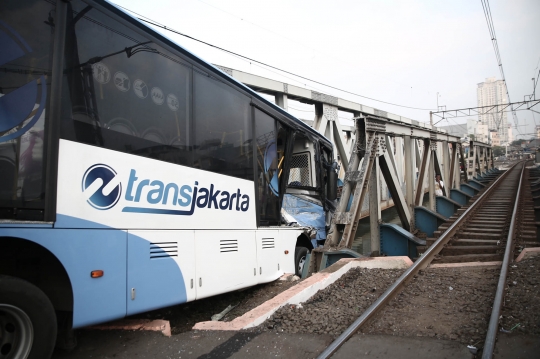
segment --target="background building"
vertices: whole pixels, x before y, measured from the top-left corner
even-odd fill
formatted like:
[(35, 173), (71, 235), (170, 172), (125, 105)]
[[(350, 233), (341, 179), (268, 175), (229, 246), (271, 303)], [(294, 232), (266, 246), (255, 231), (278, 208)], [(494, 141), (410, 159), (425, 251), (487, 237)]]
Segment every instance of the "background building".
[(479, 142), (488, 143), (489, 143), (490, 138), (489, 137), (489, 132), (488, 125), (479, 123), (478, 124), (476, 128), (475, 140)]
[(495, 130), (490, 130), (490, 132), (491, 142), (492, 146), (500, 146), (501, 144), (501, 142), (497, 131)]
[(471, 118), (467, 119), (467, 133), (470, 137), (470, 135), (475, 135), (476, 137), (477, 127), (479, 120), (477, 119), (476, 119)]
[[(506, 88), (505, 83), (501, 80), (497, 80), (493, 77), (487, 79), (483, 82), (478, 84), (477, 93), (478, 107), (497, 105), (507, 104), (508, 100), (506, 94)], [(496, 107), (485, 114), (479, 116), (479, 120), (483, 125), (487, 125), (489, 130), (497, 130), (500, 142), (508, 142), (508, 127), (507, 112), (499, 109)]]

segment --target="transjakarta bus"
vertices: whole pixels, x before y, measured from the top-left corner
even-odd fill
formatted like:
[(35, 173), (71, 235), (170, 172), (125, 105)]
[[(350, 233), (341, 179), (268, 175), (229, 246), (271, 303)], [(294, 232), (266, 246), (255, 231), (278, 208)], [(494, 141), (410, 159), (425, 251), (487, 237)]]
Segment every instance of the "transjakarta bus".
[(314, 130), (232, 78), (103, 0), (2, 0), (0, 11), (0, 358), (49, 357), (56, 342), (67, 347), (73, 343), (70, 330), (271, 281), (286, 273), (299, 272), (307, 251), (324, 241), (336, 194), (336, 170), (330, 142)]

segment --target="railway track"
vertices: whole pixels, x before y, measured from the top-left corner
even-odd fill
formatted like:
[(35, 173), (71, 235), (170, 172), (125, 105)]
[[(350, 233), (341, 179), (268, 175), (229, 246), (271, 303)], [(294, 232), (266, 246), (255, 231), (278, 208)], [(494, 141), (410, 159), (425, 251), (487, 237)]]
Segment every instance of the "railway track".
[[(515, 258), (513, 253), (516, 243), (512, 241), (519, 234), (518, 247), (526, 246), (528, 240), (536, 239), (536, 225), (529, 180), (529, 171), (525, 169), (525, 161), (518, 163), (504, 173), (495, 175), (488, 179), (485, 188), (472, 198), (468, 205), (463, 207), (434, 233), (435, 238), (428, 238), (426, 248), (420, 248), (421, 255), (413, 265), (400, 276), (365, 312), (319, 355), (319, 359), (330, 357), (357, 331), (366, 324), (374, 322), (379, 311), (402, 291), (420, 272), (432, 270), (429, 264), (476, 262), (502, 262), (488, 327), (481, 331), (486, 333), (482, 358), (487, 359), (492, 357), (499, 321), (509, 263)], [(440, 313), (444, 312), (445, 308), (437, 308)], [(416, 315), (426, 315), (421, 310)]]

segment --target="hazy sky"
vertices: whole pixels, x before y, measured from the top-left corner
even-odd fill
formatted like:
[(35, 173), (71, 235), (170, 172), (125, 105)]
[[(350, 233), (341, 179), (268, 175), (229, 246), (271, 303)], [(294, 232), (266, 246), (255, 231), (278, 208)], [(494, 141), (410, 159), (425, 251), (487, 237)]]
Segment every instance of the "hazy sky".
[[(439, 105), (446, 105), (447, 110), (477, 106), (476, 85), (492, 75), (501, 79), (480, 0), (439, 0), (363, 1), (275, 0), (271, 1), (241, 0), (113, 0), (118, 4), (188, 35), (299, 75), (352, 92), (387, 102), (432, 110), (437, 107), (437, 91)], [(490, 5), (505, 74), (512, 102), (523, 101), (524, 96), (532, 93), (533, 85), (532, 78), (537, 76), (540, 68), (540, 0), (491, 0)], [(266, 68), (188, 39), (156, 28), (165, 35), (209, 62), (252, 73), (343, 98), (424, 122), (429, 122), (429, 111), (415, 110), (384, 104), (335, 90)], [(507, 115), (515, 134), (522, 134), (529, 138), (534, 132), (535, 120), (540, 126), (540, 114), (529, 111), (517, 112), (517, 130), (511, 114)], [(291, 102), (289, 111), (300, 118), (313, 119), (312, 106)], [(465, 122), (466, 118), (441, 121), (438, 125), (442, 126)], [(540, 85), (536, 97), (540, 99)], [(540, 112), (540, 104), (535, 109)]]

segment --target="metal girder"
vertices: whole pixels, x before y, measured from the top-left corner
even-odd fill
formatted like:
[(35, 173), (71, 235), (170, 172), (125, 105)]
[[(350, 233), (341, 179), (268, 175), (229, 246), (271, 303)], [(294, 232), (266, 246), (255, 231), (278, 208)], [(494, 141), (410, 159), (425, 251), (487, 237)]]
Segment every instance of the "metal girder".
[(380, 175), (379, 158), (377, 155), (374, 159), (373, 168), (371, 172), (371, 176), (369, 180), (369, 208), (371, 247), (371, 256), (378, 256), (380, 253), (380, 230), (379, 226), (382, 221), (380, 199), (381, 201), (380, 190)]
[(480, 153), (480, 149), (476, 147), (473, 155), (475, 160), (473, 169), (475, 174), (481, 175), (481, 170)]
[[(448, 182), (444, 182), (445, 186), (451, 185), (450, 176), (450, 167), (449, 169), (450, 162), (450, 158), (448, 142), (446, 141), (442, 141), (442, 154), (443, 164), (442, 168), (443, 172), (443, 180), (448, 180)], [(444, 191), (447, 192), (449, 191)]]
[[(366, 143), (365, 154), (357, 177), (351, 180), (356, 182), (353, 198), (350, 209), (346, 216), (344, 229), (342, 237), (338, 245), (338, 248), (350, 248), (354, 239), (360, 217), (362, 204), (363, 204), (369, 182), (370, 175), (373, 167), (374, 159), (377, 153), (378, 137), (373, 134), (368, 134)], [(345, 181), (350, 181), (347, 177)]]
[(323, 104), (318, 104), (315, 108), (315, 117), (313, 125), (313, 128), (321, 134), (326, 136), (326, 132), (328, 120), (326, 116), (324, 115), (323, 110)]
[(468, 159), (465, 158), (463, 150), (463, 146), (459, 145), (459, 159), (461, 166), (463, 166), (465, 177), (465, 181), (468, 182)]
[(414, 200), (415, 178), (416, 172), (415, 159), (413, 145), (413, 141), (410, 136), (404, 136), (405, 168), (405, 199), (409, 209), (412, 213), (414, 206)]
[(456, 173), (457, 161), (457, 143), (453, 142), (455, 143), (451, 143), (452, 147), (451, 155), (450, 160), (450, 166), (451, 166), (450, 170), (449, 185), (452, 187), (458, 187), (456, 186), (456, 182), (455, 180), (458, 175), (459, 177), (459, 173)]
[(491, 145), (486, 143), (475, 141), (470, 141), (470, 147), (484, 147), (491, 148)]
[[(444, 171), (442, 171), (442, 167), (440, 162), (436, 151), (433, 151), (432, 158), (433, 156), (434, 162), (434, 172), (440, 174), (444, 185), (442, 189), (443, 195), (447, 197), (448, 197), (450, 192), (446, 187), (448, 182), (447, 182), (445, 177), (444, 175)], [(433, 182), (434, 180), (432, 177), (431, 181)]]
[(277, 105), (282, 108), (286, 111), (288, 111), (288, 98), (287, 94), (283, 93), (275, 93), (275, 99), (276, 105)]
[[(429, 206), (432, 211), (435, 211), (436, 202), (435, 201), (435, 181), (432, 179), (428, 181), (429, 189)], [(435, 172), (435, 160), (434, 155), (430, 157), (429, 165), (429, 169), (428, 173), (434, 174)], [(432, 151), (430, 146), (429, 150), (432, 154), (436, 151)]]
[(380, 168), (381, 172), (390, 192), (394, 202), (394, 205), (400, 218), (403, 228), (410, 230), (411, 217), (411, 213), (405, 199), (400, 182), (394, 168), (392, 168), (392, 161), (388, 150), (379, 159)]
[(332, 121), (331, 125), (333, 125), (333, 134), (334, 138), (333, 140), (334, 142), (339, 155), (340, 155), (342, 165), (345, 171), (349, 170), (348, 169), (347, 154), (345, 150), (345, 148), (343, 144), (343, 140), (341, 135), (343, 132), (340, 124), (339, 121)]
[(430, 148), (431, 144), (431, 139), (423, 139), (424, 147), (423, 154), (420, 167), (419, 172), (416, 190), (416, 194), (414, 204), (416, 206), (421, 206), (424, 192), (424, 188), (429, 166), (431, 159), (431, 152)]
[(434, 130), (418, 125), (410, 124), (402, 122), (395, 121), (373, 116), (367, 116), (367, 118), (371, 118), (379, 120), (384, 122), (385, 128), (384, 133), (391, 136), (408, 136), (419, 139), (426, 138), (430, 138), (437, 141), (448, 141), (452, 142), (459, 141), (460, 137), (449, 135), (449, 134)]
[[(346, 222), (347, 218), (347, 214), (346, 212), (350, 196), (356, 187), (356, 183), (351, 181), (345, 180), (342, 189), (341, 198), (333, 217), (324, 247), (327, 248), (335, 247), (338, 243), (339, 232), (337, 226), (338, 223)], [(364, 146), (366, 141), (363, 121), (356, 121), (357, 141), (349, 160), (348, 169), (347, 174), (353, 171), (357, 171), (365, 154)]]

